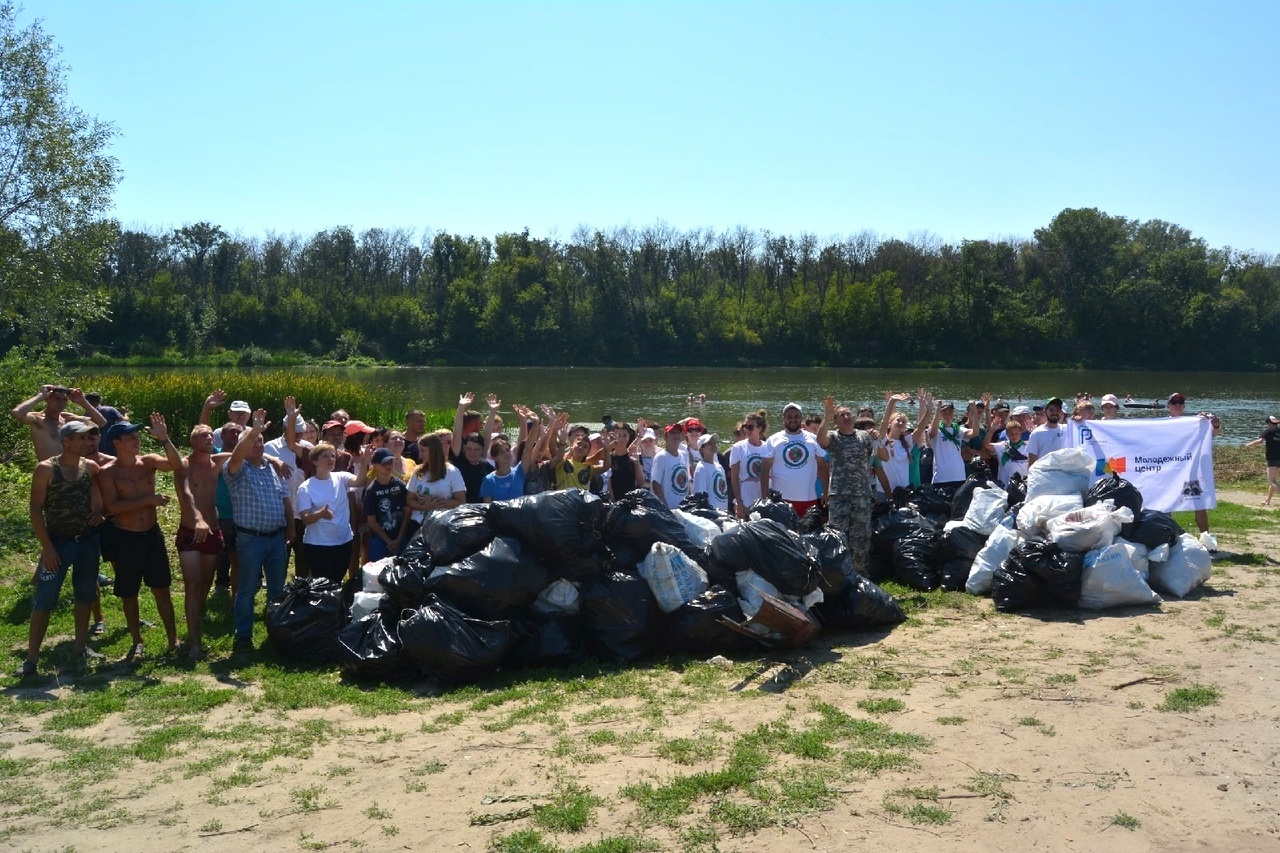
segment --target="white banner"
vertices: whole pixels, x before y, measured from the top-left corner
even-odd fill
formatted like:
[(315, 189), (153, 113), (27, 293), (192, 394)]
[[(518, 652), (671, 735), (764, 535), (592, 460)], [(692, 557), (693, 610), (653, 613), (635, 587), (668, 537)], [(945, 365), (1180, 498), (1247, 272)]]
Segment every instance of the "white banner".
[(1213, 509), (1216, 505), (1212, 450), (1212, 426), (1209, 419), (1196, 416), (1073, 421), (1071, 444), (1088, 448), (1098, 462), (1094, 472), (1095, 479), (1113, 472), (1134, 484), (1142, 494), (1144, 508), (1166, 512)]

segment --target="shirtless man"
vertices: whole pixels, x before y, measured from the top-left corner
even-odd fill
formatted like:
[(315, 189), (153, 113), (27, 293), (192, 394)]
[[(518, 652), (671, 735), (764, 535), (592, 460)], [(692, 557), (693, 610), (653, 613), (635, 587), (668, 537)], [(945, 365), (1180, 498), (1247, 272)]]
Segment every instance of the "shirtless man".
[[(115, 567), (114, 594), (119, 597), (133, 644), (126, 659), (133, 663), (144, 654), (138, 596), (143, 580), (152, 591), (160, 618), (166, 631), (170, 652), (177, 648), (176, 626), (170, 591), (172, 579), (166, 543), (157, 521), (157, 508), (169, 504), (169, 496), (156, 493), (155, 472), (173, 470), (169, 458), (156, 454), (139, 455), (141, 425), (120, 421), (106, 431), (116, 455), (115, 461), (103, 467), (98, 478), (106, 512), (112, 516), (112, 523), (102, 531), (108, 542), (107, 555)], [(163, 418), (154, 412), (151, 416), (153, 434), (167, 445), (171, 444)]]
[(217, 564), (224, 547), (224, 540), (215, 503), (218, 477), (222, 462), (231, 454), (213, 455), (214, 438), (212, 428), (199, 423), (190, 433), (191, 455), (182, 460), (172, 440), (165, 440), (166, 453), (175, 477), (181, 514), (179, 528), (175, 538), (184, 585), (184, 607), (188, 639), (188, 654), (193, 661), (202, 659), (204, 655), (202, 644), (202, 621), (207, 597), (213, 583)]
[[(81, 389), (55, 385), (43, 385), (37, 395), (19, 404), (11, 410), (11, 416), (29, 427), (38, 460), (44, 460), (59, 455), (64, 451), (59, 429), (71, 420), (79, 420), (95, 424), (101, 429), (105, 429), (106, 421), (102, 414), (86, 400)], [(65, 407), (68, 401), (75, 403), (85, 411), (86, 417), (78, 416), (66, 411)], [(35, 407), (43, 401), (46, 406), (42, 411), (34, 411)]]

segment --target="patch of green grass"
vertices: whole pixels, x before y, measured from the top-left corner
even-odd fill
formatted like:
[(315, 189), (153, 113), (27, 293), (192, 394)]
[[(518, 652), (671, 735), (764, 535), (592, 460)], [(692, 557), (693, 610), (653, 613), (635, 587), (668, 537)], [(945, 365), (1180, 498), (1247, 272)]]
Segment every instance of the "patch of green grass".
[(893, 713), (903, 711), (906, 707), (905, 703), (898, 699), (894, 698), (888, 698), (884, 699), (862, 699), (857, 702), (857, 707), (870, 714), (877, 715)]
[(711, 820), (723, 825), (734, 835), (753, 834), (776, 823), (775, 817), (768, 809), (757, 803), (742, 803), (726, 798), (716, 799), (712, 805), (708, 815)]
[(967, 722), (967, 718), (960, 716), (942, 716), (937, 718), (937, 722), (941, 725), (952, 726), (957, 726), (962, 725)]
[(289, 794), (295, 805), (296, 811), (302, 813), (311, 813), (337, 806), (337, 801), (332, 799), (322, 800), (325, 790), (322, 785), (312, 785), (293, 789)]
[(1073, 674), (1063, 673), (1049, 675), (1046, 679), (1046, 684), (1071, 684), (1077, 682), (1077, 676)]
[(1175, 689), (1167, 693), (1161, 704), (1156, 706), (1156, 710), (1167, 712), (1186, 712), (1217, 704), (1220, 698), (1220, 693), (1216, 688), (1198, 684), (1194, 684), (1188, 687)]
[(1122, 811), (1112, 817), (1110, 824), (1134, 831), (1142, 825), (1140, 820)]
[(692, 765), (708, 761), (714, 758), (720, 751), (720, 739), (712, 735), (704, 735), (691, 738), (675, 738), (662, 742), (656, 747), (655, 752), (658, 756), (681, 765)]
[(595, 809), (604, 803), (602, 799), (592, 794), (588, 788), (573, 784), (569, 784), (560, 789), (551, 803), (535, 807), (533, 818), (538, 825), (551, 831), (560, 832), (579, 832), (586, 828), (594, 819)]

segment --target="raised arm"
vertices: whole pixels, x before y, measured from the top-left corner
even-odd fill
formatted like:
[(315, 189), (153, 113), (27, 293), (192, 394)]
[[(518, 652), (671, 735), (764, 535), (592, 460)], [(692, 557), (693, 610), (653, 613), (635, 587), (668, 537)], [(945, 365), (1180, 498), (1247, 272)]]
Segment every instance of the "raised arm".
[(301, 410), (301, 406), (297, 404), (295, 396), (289, 395), (284, 398), (285, 420), (283, 434), (287, 448), (298, 458), (307, 450), (300, 445), (296, 430), (296, 419)]
[(450, 452), (453, 457), (459, 456), (462, 452), (463, 426), (466, 410), (473, 404), (475, 397), (475, 392), (465, 392), (460, 395), (453, 426), (450, 447)]
[(833, 396), (829, 395), (825, 398), (823, 420), (818, 426), (817, 431), (817, 439), (819, 444), (824, 450), (828, 448), (830, 444), (830, 436), (826, 424), (835, 422), (835, 401)]
[(165, 447), (165, 456), (161, 457), (157, 454), (150, 454), (145, 457), (156, 470), (167, 471), (176, 471), (182, 469), (181, 457), (177, 454), (177, 449), (168, 433), (167, 425), (163, 416), (156, 412), (152, 412), (150, 416), (150, 426), (147, 431)]
[(20, 403), (11, 410), (11, 416), (23, 424), (38, 426), (40, 422), (39, 418), (34, 417), (34, 407), (46, 400), (53, 391), (55, 386), (47, 384), (42, 385), (38, 393), (31, 398)]
[(215, 409), (220, 407), (226, 400), (226, 392), (220, 389), (216, 389), (205, 398), (197, 423), (212, 426), (211, 421), (212, 413)]
[(105, 428), (107, 424), (105, 418), (95, 406), (87, 400), (81, 388), (73, 388), (69, 390), (68, 399), (82, 409), (90, 420), (100, 427)]
[(932, 395), (923, 388), (918, 393), (918, 422), (913, 434), (913, 441), (916, 446), (923, 446), (926, 436), (929, 432), (936, 416), (934, 409), (934, 401)]
[(250, 426), (241, 436), (237, 443), (227, 464), (228, 475), (234, 476), (238, 474), (256, 440), (270, 424), (266, 419), (266, 411), (260, 407), (253, 414)]
[(488, 393), (486, 400), (488, 407), (488, 413), (485, 424), (484, 431), (484, 441), (485, 457), (488, 459), (489, 445), (493, 437), (497, 430), (497, 423), (501, 402), (495, 393)]
[(889, 431), (889, 426), (896, 409), (897, 402), (905, 402), (910, 399), (910, 395), (904, 392), (896, 393), (889, 391), (884, 391), (885, 405), (885, 411), (881, 423), (880, 432), (887, 435)]

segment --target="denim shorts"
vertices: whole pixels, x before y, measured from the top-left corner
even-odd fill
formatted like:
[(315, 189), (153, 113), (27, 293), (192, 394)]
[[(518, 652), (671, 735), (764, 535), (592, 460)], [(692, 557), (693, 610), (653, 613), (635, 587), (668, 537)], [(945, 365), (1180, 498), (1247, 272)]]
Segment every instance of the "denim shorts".
[(59, 568), (54, 572), (46, 574), (42, 560), (37, 568), (37, 580), (33, 611), (52, 611), (56, 605), (67, 573), (71, 570), (74, 601), (78, 604), (92, 604), (98, 597), (99, 538), (96, 532), (80, 540), (50, 537), (59, 557)]

